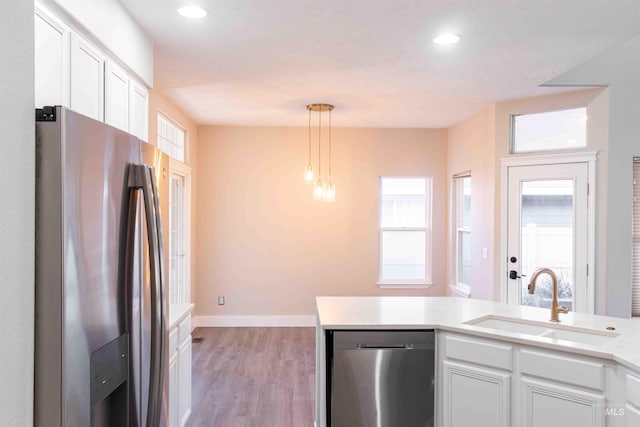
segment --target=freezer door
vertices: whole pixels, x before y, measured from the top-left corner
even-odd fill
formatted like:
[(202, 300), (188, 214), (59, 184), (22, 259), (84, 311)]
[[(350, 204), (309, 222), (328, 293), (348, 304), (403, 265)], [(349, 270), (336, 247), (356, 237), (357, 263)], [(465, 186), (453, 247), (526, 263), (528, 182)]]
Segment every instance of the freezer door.
[[(114, 414), (119, 406), (111, 407), (112, 401), (91, 402), (96, 393), (92, 388), (91, 371), (103, 369), (97, 360), (104, 360), (104, 353), (95, 353), (126, 333), (125, 290), (121, 276), (120, 259), (122, 252), (123, 202), (126, 192), (126, 169), (129, 164), (140, 162), (139, 141), (133, 136), (64, 108), (56, 107), (56, 121), (36, 123), (37, 134), (36, 297), (36, 425), (56, 426), (60, 425), (95, 426), (118, 422), (112, 418), (100, 421), (101, 414)], [(124, 407), (120, 412), (126, 416), (126, 392), (122, 392)], [(92, 360), (92, 354), (102, 357)]]

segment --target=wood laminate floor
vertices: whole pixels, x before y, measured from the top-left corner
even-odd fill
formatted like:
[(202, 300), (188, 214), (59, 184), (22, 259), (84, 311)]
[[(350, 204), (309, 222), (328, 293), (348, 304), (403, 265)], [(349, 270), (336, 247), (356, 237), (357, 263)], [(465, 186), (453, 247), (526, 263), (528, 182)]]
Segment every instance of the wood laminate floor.
[(314, 418), (315, 328), (196, 328), (192, 337), (203, 337), (203, 342), (193, 344), (192, 362), (193, 368), (192, 411), (189, 426), (194, 427), (206, 426), (223, 427), (312, 427)]

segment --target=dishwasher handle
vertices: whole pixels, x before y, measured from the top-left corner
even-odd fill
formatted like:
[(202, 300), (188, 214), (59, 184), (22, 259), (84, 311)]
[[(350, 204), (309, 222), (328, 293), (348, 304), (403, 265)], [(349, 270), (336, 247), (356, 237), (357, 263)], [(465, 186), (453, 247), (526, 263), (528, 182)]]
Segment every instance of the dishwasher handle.
[(357, 344), (357, 349), (362, 349), (373, 350), (382, 349), (380, 350), (387, 349), (405, 349), (410, 350), (414, 348), (412, 344), (399, 344), (395, 345), (391, 344), (387, 345), (382, 345), (362, 344)]

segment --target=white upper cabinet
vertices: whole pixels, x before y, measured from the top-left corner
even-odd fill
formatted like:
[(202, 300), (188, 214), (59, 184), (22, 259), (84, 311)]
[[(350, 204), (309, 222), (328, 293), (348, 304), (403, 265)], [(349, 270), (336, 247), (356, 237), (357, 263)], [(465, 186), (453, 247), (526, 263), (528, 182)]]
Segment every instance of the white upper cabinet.
[(70, 30), (63, 23), (41, 9), (35, 8), (35, 107), (58, 105), (69, 106), (69, 83), (70, 79), (69, 72)]
[(71, 99), (70, 108), (89, 117), (102, 121), (104, 120), (104, 80), (105, 56), (96, 48), (77, 34), (71, 33)]
[(127, 73), (110, 60), (107, 60), (105, 71), (105, 122), (110, 125), (125, 131), (129, 131), (129, 94), (130, 78)]
[(129, 96), (129, 132), (138, 137), (144, 141), (148, 142), (148, 121), (149, 95), (147, 89), (143, 86), (131, 80)]
[(87, 116), (128, 132), (148, 142), (148, 123), (149, 95), (147, 87), (139, 82), (128, 70), (128, 66), (107, 55), (99, 48), (80, 35), (72, 23), (64, 21), (46, 8), (36, 4), (35, 13), (35, 106), (39, 108), (44, 106), (61, 105)]

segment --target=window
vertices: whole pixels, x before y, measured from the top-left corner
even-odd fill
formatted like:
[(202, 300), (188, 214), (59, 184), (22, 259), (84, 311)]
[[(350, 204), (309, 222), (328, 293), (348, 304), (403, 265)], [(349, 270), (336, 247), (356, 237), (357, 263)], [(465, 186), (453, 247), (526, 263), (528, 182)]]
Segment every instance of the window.
[(157, 142), (158, 148), (174, 159), (179, 161), (184, 162), (185, 158), (185, 131), (178, 125), (161, 114), (158, 114), (157, 123), (158, 134), (157, 137)]
[(169, 245), (169, 280), (170, 300), (172, 304), (190, 303), (190, 262), (189, 258), (190, 238), (190, 168), (183, 163), (185, 158), (185, 145), (186, 133), (182, 127), (159, 112), (157, 119), (157, 146), (171, 158), (169, 166), (169, 233), (168, 237)]
[(587, 114), (586, 107), (566, 110), (512, 116), (511, 149), (513, 153), (567, 149), (586, 147)]
[(465, 173), (454, 176), (454, 191), (455, 239), (456, 280), (458, 285), (470, 286), (471, 266), (471, 178), (470, 173)]
[(632, 266), (632, 316), (640, 316), (640, 158), (635, 158), (633, 166), (633, 225), (632, 229), (633, 237)]
[(379, 277), (379, 285), (396, 285), (425, 286), (431, 284), (431, 266), (429, 261), (431, 250), (431, 177), (410, 178), (380, 177), (379, 221), (379, 250), (380, 254)]

